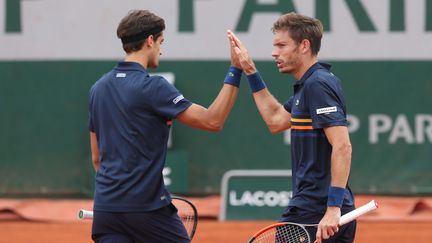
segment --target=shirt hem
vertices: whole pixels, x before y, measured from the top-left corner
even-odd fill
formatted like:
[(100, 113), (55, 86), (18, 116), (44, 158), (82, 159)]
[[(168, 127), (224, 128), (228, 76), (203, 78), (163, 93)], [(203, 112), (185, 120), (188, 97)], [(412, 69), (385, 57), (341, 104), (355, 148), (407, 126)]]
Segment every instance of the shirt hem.
[(170, 204), (170, 202), (168, 201), (156, 206), (152, 206), (146, 205), (145, 206), (141, 205), (117, 205), (113, 206), (105, 205), (94, 205), (93, 211), (111, 212), (125, 213), (134, 212), (147, 212), (156, 210), (164, 207)]

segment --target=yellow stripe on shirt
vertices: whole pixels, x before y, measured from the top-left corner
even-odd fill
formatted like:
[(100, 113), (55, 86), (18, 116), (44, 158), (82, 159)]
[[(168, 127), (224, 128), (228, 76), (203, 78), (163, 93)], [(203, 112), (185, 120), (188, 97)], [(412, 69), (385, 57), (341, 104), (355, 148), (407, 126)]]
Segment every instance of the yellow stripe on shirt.
[(294, 122), (312, 122), (312, 119), (302, 118), (291, 118), (291, 121)]

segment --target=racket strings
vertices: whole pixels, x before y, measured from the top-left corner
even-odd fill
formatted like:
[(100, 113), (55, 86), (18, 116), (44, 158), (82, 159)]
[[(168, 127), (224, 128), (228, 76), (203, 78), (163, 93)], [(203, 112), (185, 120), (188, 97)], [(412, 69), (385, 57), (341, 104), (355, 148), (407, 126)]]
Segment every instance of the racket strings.
[(173, 199), (173, 203), (176, 207), (178, 210), (177, 214), (185, 227), (187, 232), (189, 236), (193, 236), (196, 226), (197, 222), (196, 215), (194, 210), (190, 204), (180, 199)]
[(195, 217), (193, 213), (193, 212), (184, 213), (183, 211), (183, 213), (179, 213), (179, 216), (181, 220), (188, 232), (189, 233), (190, 233), (194, 225)]
[(310, 243), (310, 239), (308, 234), (306, 230), (301, 226), (297, 225), (286, 224), (286, 225), (276, 227), (261, 234), (252, 242), (263, 243)]

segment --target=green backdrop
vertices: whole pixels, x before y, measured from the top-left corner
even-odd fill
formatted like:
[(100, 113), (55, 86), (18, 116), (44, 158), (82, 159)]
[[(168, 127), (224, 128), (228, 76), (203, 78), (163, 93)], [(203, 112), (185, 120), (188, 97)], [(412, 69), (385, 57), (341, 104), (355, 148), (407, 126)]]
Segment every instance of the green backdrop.
[[(0, 126), (1, 131), (0, 146), (0, 196), (91, 196), (93, 179), (87, 129), (87, 96), (90, 86), (105, 72), (112, 68), (117, 61), (0, 61), (0, 105), (1, 109)], [(430, 75), (431, 61), (332, 61), (334, 73), (342, 79), (348, 106), (348, 113), (355, 118), (356, 129), (351, 133), (353, 156), (350, 183), (356, 193), (407, 194), (432, 194), (431, 164), (432, 152), (431, 146), (432, 134), (432, 79)], [(238, 100), (221, 133), (211, 133), (190, 128), (175, 121), (173, 128), (171, 153), (181, 153), (186, 162), (181, 165), (187, 167), (187, 189), (182, 186), (181, 193), (196, 194), (211, 194), (219, 192), (222, 174), (231, 169), (290, 169), (290, 145), (285, 142), (284, 134), (271, 135), (257, 111), (247, 83), (243, 78)], [(230, 61), (162, 61), (158, 72), (174, 72), (176, 85), (189, 100), (209, 107), (221, 87)], [(271, 92), (281, 103), (292, 94), (293, 78), (279, 74), (272, 60), (256, 63)]]

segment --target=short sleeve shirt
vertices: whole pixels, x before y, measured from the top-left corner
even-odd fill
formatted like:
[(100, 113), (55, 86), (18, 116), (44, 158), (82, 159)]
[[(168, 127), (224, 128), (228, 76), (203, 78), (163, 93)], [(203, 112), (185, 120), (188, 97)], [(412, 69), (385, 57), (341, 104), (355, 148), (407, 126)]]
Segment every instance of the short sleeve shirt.
[(171, 199), (164, 185), (162, 173), (167, 151), (167, 144), (171, 122), (177, 115), (187, 109), (192, 103), (186, 99), (175, 87), (162, 77), (158, 76), (150, 76), (141, 64), (131, 62), (120, 62), (116, 67), (101, 78), (92, 86), (89, 96), (89, 130), (96, 133), (99, 150), (100, 168), (96, 176), (96, 182), (94, 204), (94, 210), (114, 212), (140, 212), (150, 211), (168, 205)]
[[(287, 111), (291, 113), (291, 144), (292, 160), (293, 182), (293, 197), (289, 205), (291, 207), (297, 207), (321, 216), (326, 211), (327, 203), (328, 190), (331, 180), (331, 158), (332, 148), (325, 135), (323, 128), (334, 126), (347, 126), (345, 101), (340, 80), (330, 72), (330, 65), (323, 63), (315, 63), (294, 85), (294, 95), (285, 102), (284, 107)], [(347, 186), (343, 207), (351, 210), (354, 204), (354, 200), (351, 190)]]

